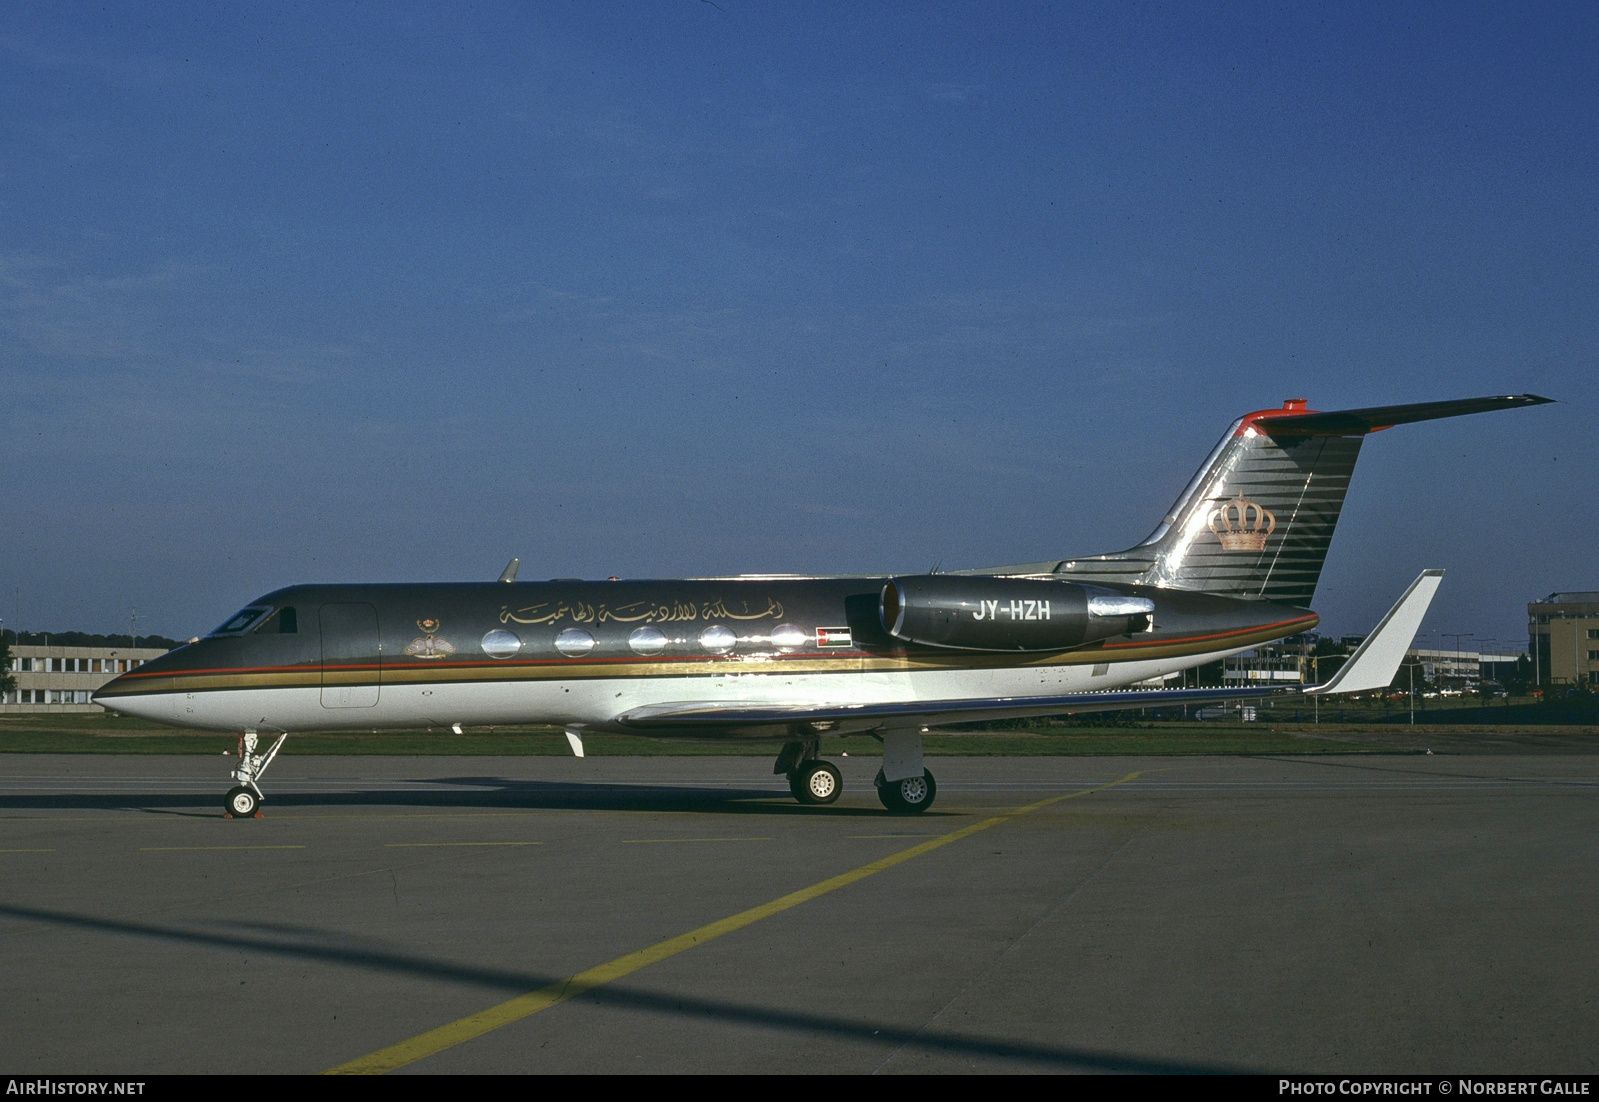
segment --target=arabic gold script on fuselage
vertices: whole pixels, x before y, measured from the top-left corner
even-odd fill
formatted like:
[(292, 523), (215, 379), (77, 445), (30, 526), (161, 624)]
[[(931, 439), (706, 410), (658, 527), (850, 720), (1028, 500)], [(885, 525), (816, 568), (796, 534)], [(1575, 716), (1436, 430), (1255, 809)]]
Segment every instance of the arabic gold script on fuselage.
[(744, 621), (766, 618), (781, 619), (784, 615), (784, 605), (769, 596), (764, 603), (744, 601), (729, 602), (719, 598), (699, 604), (693, 601), (639, 601), (612, 607), (602, 603), (596, 605), (583, 602), (552, 601), (536, 604), (513, 610), (503, 606), (499, 618), (501, 623), (537, 624), (554, 623), (566, 618), (576, 623), (602, 622), (635, 623), (659, 623), (679, 621), (726, 619)]

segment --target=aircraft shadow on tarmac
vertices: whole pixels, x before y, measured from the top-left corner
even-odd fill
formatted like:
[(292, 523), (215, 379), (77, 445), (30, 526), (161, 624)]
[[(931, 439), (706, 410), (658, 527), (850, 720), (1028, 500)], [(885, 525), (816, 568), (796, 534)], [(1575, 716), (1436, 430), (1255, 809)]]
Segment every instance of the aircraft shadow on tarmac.
[[(574, 997), (622, 1009), (831, 1037), (867, 1043), (881, 1049), (885, 1061), (902, 1050), (1013, 1061), (1047, 1068), (1160, 1074), (1248, 1073), (1241, 1067), (1170, 1060), (1093, 1049), (1031, 1043), (941, 1030), (909, 1029), (880, 1022), (647, 990), (612, 982)], [(483, 968), (363, 946), (349, 936), (309, 928), (248, 923), (218, 923), (215, 932), (59, 911), (0, 904), (0, 919), (196, 948), (264, 953), (281, 958), (466, 985), (483, 990), (488, 997), (511, 997), (543, 988), (564, 978), (521, 971)]]
[[(527, 810), (662, 811), (718, 814), (881, 818), (888, 813), (877, 807), (841, 806), (800, 806), (788, 793), (771, 788), (733, 788), (599, 782), (533, 781), (491, 777), (447, 777), (395, 782), (394, 789), (308, 793), (267, 789), (262, 811), (269, 816), (273, 809), (342, 807), (493, 808)], [(92, 810), (173, 813), (190, 809), (213, 809), (220, 819), (223, 787), (214, 792), (162, 793), (157, 788), (145, 793), (16, 793), (0, 795), (0, 810)], [(451, 789), (409, 788), (405, 785), (452, 785)], [(938, 816), (942, 813), (931, 809), (921, 817)]]

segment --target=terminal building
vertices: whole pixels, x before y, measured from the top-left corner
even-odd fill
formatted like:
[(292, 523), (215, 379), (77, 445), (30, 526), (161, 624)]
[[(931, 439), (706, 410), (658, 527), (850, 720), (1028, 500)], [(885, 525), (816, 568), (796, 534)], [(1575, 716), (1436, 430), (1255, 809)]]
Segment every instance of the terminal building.
[(12, 644), (11, 672), (17, 683), (16, 690), (0, 694), (0, 714), (38, 713), (103, 712), (103, 708), (90, 702), (91, 694), (114, 677), (167, 652), (167, 648), (56, 646)]
[(1599, 592), (1579, 591), (1575, 592), (1556, 592), (1527, 606), (1529, 642), (1536, 681), (1541, 684), (1599, 685)]
[[(1344, 654), (1314, 658), (1312, 639), (1297, 637), (1280, 643), (1262, 646), (1225, 659), (1221, 666), (1223, 683), (1257, 683), (1262, 682), (1311, 683), (1327, 680), (1347, 658)], [(1429, 682), (1466, 685), (1514, 676), (1518, 662), (1524, 655), (1471, 649), (1434, 649), (1413, 647), (1407, 651), (1405, 663), (1419, 667), (1418, 674)], [(1339, 644), (1351, 651), (1365, 639), (1361, 636), (1345, 636)]]
[(1517, 663), (1524, 655), (1468, 650), (1413, 648), (1407, 653), (1407, 661), (1413, 661), (1420, 665), (1424, 677), (1430, 681), (1437, 680), (1471, 682), (1490, 680), (1497, 681), (1514, 675)]

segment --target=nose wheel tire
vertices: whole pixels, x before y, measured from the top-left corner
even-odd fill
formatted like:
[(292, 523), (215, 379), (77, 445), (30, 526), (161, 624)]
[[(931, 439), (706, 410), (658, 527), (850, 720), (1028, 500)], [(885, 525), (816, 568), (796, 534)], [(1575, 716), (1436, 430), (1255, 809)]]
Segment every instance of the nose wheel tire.
[(842, 778), (838, 769), (829, 762), (818, 760), (811, 760), (802, 763), (789, 777), (791, 791), (800, 803), (812, 805), (826, 805), (836, 801), (842, 790)]
[(899, 814), (914, 814), (922, 812), (932, 805), (936, 796), (936, 784), (930, 771), (924, 770), (922, 776), (906, 778), (896, 782), (887, 782), (880, 771), (876, 779), (877, 793), (880, 801), (889, 812)]
[(257, 814), (260, 800), (250, 788), (243, 786), (236, 786), (227, 792), (224, 803), (224, 811), (232, 818), (252, 818)]

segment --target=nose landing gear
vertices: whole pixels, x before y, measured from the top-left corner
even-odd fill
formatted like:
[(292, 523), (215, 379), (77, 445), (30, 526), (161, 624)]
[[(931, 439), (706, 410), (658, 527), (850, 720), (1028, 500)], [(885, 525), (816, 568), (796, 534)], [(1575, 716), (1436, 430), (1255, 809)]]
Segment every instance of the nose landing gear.
[(232, 771), (232, 778), (242, 783), (228, 790), (224, 802), (224, 818), (260, 818), (259, 805), (264, 798), (256, 782), (275, 758), (287, 737), (287, 733), (282, 733), (264, 754), (257, 754), (258, 736), (254, 729), (247, 729), (240, 735), (238, 747), (238, 766)]
[(258, 808), (260, 800), (252, 789), (244, 786), (236, 786), (228, 791), (224, 802), (225, 818), (250, 818), (259, 816)]

